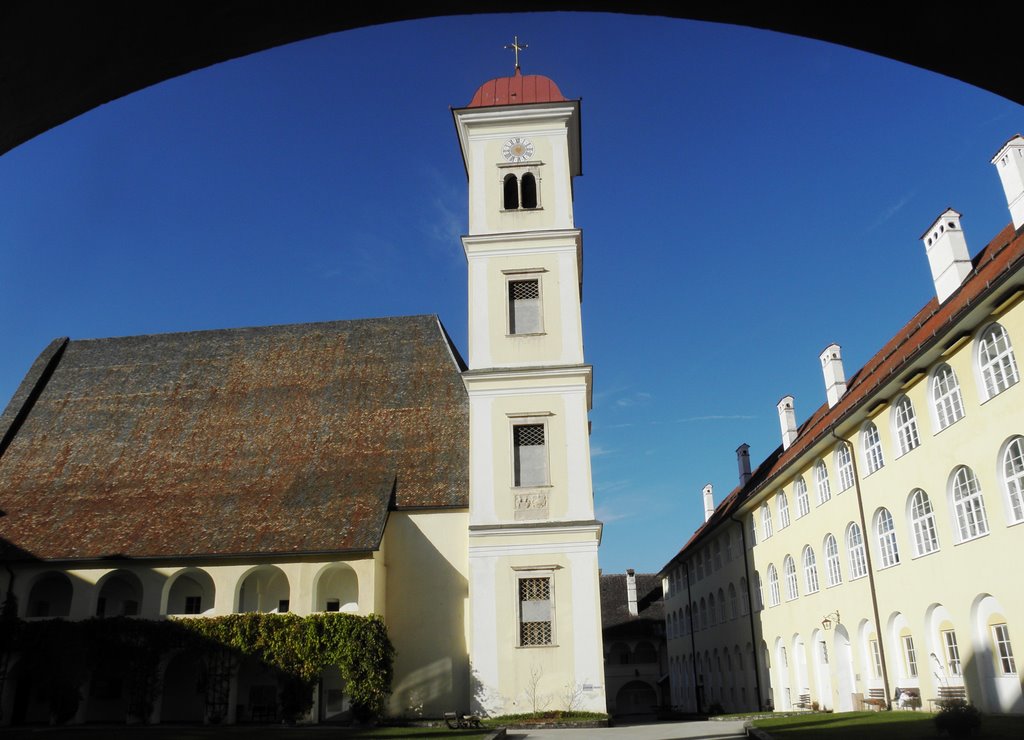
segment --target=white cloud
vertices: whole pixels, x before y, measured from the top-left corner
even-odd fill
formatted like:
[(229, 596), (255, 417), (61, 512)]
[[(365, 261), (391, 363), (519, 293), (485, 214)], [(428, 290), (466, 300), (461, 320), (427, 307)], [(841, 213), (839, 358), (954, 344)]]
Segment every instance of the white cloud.
[(595, 515), (598, 520), (606, 524), (612, 522), (629, 518), (629, 517), (633, 516), (633, 512), (629, 512), (623, 513), (615, 511), (609, 507), (603, 506), (598, 506), (595, 512)]
[(702, 421), (725, 420), (750, 420), (758, 418), (754, 415), (726, 415), (717, 414), (713, 415), (706, 415), (680, 418), (675, 420), (676, 423), (685, 423)]

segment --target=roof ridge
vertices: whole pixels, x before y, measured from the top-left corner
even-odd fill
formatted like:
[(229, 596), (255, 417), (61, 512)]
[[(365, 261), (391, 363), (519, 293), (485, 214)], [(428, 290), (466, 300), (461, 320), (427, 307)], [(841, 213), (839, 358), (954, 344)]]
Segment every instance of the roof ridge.
[(424, 321), (436, 321), (440, 323), (438, 314), (414, 314), (413, 315), (382, 317), (367, 317), (352, 319), (343, 319), (262, 325), (252, 325), (180, 331), (153, 332), (149, 333), (119, 335), (103, 337), (89, 337), (67, 340), (73, 344), (94, 343), (135, 339), (143, 339), (184, 336), (208, 335), (293, 329), (307, 327), (349, 325), (417, 320)]

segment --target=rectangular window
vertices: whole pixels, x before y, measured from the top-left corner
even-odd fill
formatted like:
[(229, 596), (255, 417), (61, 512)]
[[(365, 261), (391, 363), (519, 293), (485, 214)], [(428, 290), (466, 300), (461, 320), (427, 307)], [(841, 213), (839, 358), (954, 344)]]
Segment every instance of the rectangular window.
[(524, 424), (513, 426), (514, 464), (514, 486), (519, 487), (544, 486), (548, 485), (548, 459), (546, 447), (546, 432), (544, 424)]
[(540, 293), (540, 283), (539, 279), (509, 281), (509, 334), (535, 334), (543, 332)]
[(1016, 673), (1015, 661), (1009, 636), (1007, 624), (997, 624), (992, 627), (993, 635), (996, 646), (996, 650), (999, 662), (999, 668), (1004, 675), (1011, 675)]
[(915, 646), (911, 635), (907, 635), (902, 637), (907, 674), (907, 676), (912, 678), (918, 676), (918, 670)]
[(551, 594), (551, 576), (543, 577), (521, 577), (518, 581), (520, 640), (520, 646), (540, 646), (553, 644), (553, 608)]
[(872, 669), (874, 678), (881, 678), (882, 672), (882, 665), (879, 645), (877, 640), (871, 639), (869, 643), (872, 660)]
[(340, 599), (327, 599), (325, 606), (325, 612), (340, 612)]
[(200, 614), (202, 610), (201, 607), (201, 596), (187, 596), (185, 599), (185, 603), (184, 614)]
[(285, 613), (289, 611), (290, 602), (286, 599), (282, 600), (279, 600), (278, 609), (278, 613)]
[(947, 630), (942, 632), (943, 641), (945, 649), (949, 674), (953, 676), (958, 676), (962, 675), (961, 660), (955, 631), (951, 630)]

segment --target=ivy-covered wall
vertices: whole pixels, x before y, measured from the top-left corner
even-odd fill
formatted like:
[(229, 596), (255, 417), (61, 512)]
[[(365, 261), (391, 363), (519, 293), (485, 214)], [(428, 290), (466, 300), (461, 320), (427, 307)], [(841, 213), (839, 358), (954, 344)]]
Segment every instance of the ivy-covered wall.
[[(53, 720), (64, 723), (76, 715), (85, 681), (91, 676), (117, 675), (126, 682), (129, 715), (142, 722), (149, 718), (161, 689), (159, 672), (162, 659), (175, 651), (192, 651), (202, 660), (205, 676), (233, 671), (243, 657), (258, 660), (278, 674), (280, 711), (286, 719), (297, 719), (311, 708), (314, 689), (322, 670), (334, 665), (340, 670), (356, 717), (380, 715), (391, 689), (394, 651), (382, 619), (376, 616), (365, 617), (339, 613), (320, 613), (302, 617), (291, 614), (248, 613), (212, 618), (192, 618), (155, 621), (121, 617), (70, 622), (61, 619), (24, 621), (5, 619), (0, 632), (0, 653), (18, 654), (32, 686), (43, 687)], [(217, 722), (226, 718), (228, 696), (217, 697), (217, 681), (207, 681), (208, 721)]]

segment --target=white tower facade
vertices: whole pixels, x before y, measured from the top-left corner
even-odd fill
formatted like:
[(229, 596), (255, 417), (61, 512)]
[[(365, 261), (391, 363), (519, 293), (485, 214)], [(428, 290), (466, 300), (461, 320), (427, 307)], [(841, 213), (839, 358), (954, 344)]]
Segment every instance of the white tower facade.
[(602, 525), (595, 519), (590, 465), (588, 413), (592, 402), (592, 368), (584, 362), (580, 305), (582, 290), (582, 237), (573, 220), (572, 177), (581, 174), (580, 101), (566, 100), (552, 81), (539, 75), (522, 76), (517, 69), (513, 77), (491, 80), (479, 89), (469, 106), (453, 111), (469, 183), (469, 234), (462, 238), (469, 269), (469, 369), (463, 374), (470, 401), (469, 632), (473, 710), (492, 715), (535, 710), (533, 696), (548, 697), (547, 708), (555, 709), (571, 686), (579, 698), (574, 709), (605, 711), (597, 549)]

